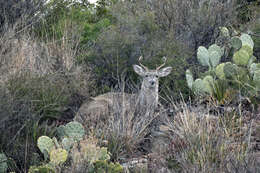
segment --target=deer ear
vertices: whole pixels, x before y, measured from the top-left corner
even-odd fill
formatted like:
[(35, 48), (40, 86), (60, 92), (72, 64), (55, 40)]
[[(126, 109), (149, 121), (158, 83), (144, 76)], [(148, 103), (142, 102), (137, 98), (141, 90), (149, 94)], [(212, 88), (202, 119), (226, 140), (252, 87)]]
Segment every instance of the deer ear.
[(133, 65), (133, 68), (136, 73), (141, 76), (144, 76), (145, 72), (145, 71), (141, 66), (137, 65)]
[(164, 77), (170, 74), (172, 70), (172, 67), (166, 67), (158, 71), (158, 76), (160, 77)]

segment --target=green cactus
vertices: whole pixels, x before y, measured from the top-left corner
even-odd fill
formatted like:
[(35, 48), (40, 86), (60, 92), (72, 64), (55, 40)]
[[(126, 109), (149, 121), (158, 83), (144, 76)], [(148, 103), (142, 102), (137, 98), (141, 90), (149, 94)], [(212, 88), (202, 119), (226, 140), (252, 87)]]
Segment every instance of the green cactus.
[(214, 82), (214, 80), (212, 76), (208, 75), (203, 78), (204, 87), (203, 91), (204, 91), (209, 94), (212, 94), (213, 89), (212, 89)]
[(230, 42), (231, 46), (237, 50), (241, 48), (242, 47), (242, 43), (241, 39), (237, 36), (235, 36), (231, 38)]
[[(205, 73), (210, 75), (203, 78), (203, 80), (199, 78), (194, 81), (192, 74), (188, 69), (186, 72), (186, 77), (187, 83), (189, 87), (196, 95), (200, 95), (205, 96), (211, 94), (218, 100), (222, 100), (225, 96), (225, 93), (230, 90), (239, 90), (239, 93), (244, 96), (253, 98), (257, 97), (258, 92), (254, 91), (260, 91), (260, 63), (256, 63), (257, 58), (253, 55), (253, 51), (254, 43), (251, 37), (247, 34), (243, 34), (239, 37), (237, 36), (233, 36), (231, 39), (227, 28), (220, 28), (222, 36), (221, 34), (220, 38), (223, 39), (224, 34), (226, 37), (223, 41), (224, 46), (222, 48), (215, 44), (211, 45), (208, 49), (202, 46), (199, 47), (197, 51), (197, 58), (201, 65), (209, 67), (209, 70)], [(224, 54), (225, 49), (225, 55), (228, 56), (233, 52), (232, 62), (227, 62), (219, 64), (221, 58)], [(220, 90), (222, 94), (218, 94)], [(239, 35), (237, 34), (231, 34), (233, 35)], [(235, 49), (230, 49), (232, 47)]]
[(243, 45), (240, 50), (245, 50), (247, 52), (250, 57), (254, 56), (253, 55), (253, 48), (251, 48), (251, 47), (247, 45)]
[(254, 43), (250, 35), (246, 34), (242, 34), (240, 37), (240, 38), (242, 42), (242, 46), (247, 45), (251, 47), (253, 50), (254, 44)]
[(209, 57), (209, 53), (207, 49), (203, 46), (200, 46), (198, 49), (197, 53), (197, 57), (199, 61), (201, 64), (201, 65), (206, 66), (210, 66)]
[(256, 60), (257, 58), (255, 56), (251, 56), (251, 58), (249, 60), (248, 64), (248, 68), (250, 68), (251, 64), (253, 64)]
[(213, 66), (211, 67), (215, 67), (219, 64), (220, 60), (224, 53), (222, 50), (218, 45), (214, 44), (210, 46), (208, 50), (209, 54), (209, 56), (210, 64)]
[(7, 164), (7, 158), (5, 154), (4, 153), (0, 153), (0, 173), (3, 173), (7, 172), (8, 165)]
[(106, 147), (101, 147), (99, 153), (99, 157), (98, 155), (99, 160), (109, 160), (110, 158), (109, 152), (108, 152)]
[(119, 163), (115, 163), (109, 162), (106, 160), (99, 160), (94, 163), (94, 166), (92, 170), (90, 170), (90, 173), (101, 173), (105, 172), (116, 173), (122, 173), (124, 172), (123, 168)]
[(190, 69), (186, 70), (186, 80), (189, 88), (192, 89), (192, 86), (194, 81), (193, 76), (190, 70), (188, 70)]
[(31, 166), (29, 169), (28, 173), (54, 173), (56, 172), (54, 167), (50, 164), (44, 164), (46, 165), (38, 166)]
[(205, 94), (204, 90), (205, 88), (204, 83), (202, 79), (199, 78), (195, 80), (193, 84), (192, 89), (196, 95), (204, 95)]
[(223, 69), (225, 77), (225, 78), (230, 79), (234, 79), (234, 77), (236, 77), (238, 73), (238, 66), (234, 64), (230, 63), (232, 62), (229, 62), (225, 63), (225, 64)]
[(220, 79), (225, 79), (224, 69), (225, 63), (222, 63), (218, 65), (215, 70), (216, 76)]
[(37, 141), (37, 145), (40, 150), (44, 155), (45, 160), (47, 160), (48, 156), (48, 155), (53, 148), (55, 148), (55, 145), (52, 139), (47, 136), (42, 136), (40, 137), (39, 137)]
[(233, 56), (233, 60), (236, 65), (246, 66), (247, 65), (250, 58), (249, 53), (248, 55), (247, 51), (243, 50), (240, 49), (239, 51), (235, 52)]
[(254, 81), (256, 85), (257, 91), (260, 91), (260, 69), (259, 69), (254, 72), (253, 81)]
[(70, 138), (66, 137), (64, 139), (63, 137), (61, 144), (62, 142), (62, 147), (66, 150), (68, 151), (72, 148), (74, 144), (74, 140)]
[(66, 125), (64, 129), (65, 130), (65, 134), (69, 137), (75, 140), (75, 141), (79, 141), (84, 138), (85, 132), (84, 127), (78, 122), (74, 121), (72, 122), (71, 122), (67, 124)]
[(230, 37), (229, 30), (225, 27), (219, 27), (221, 35), (225, 37)]
[(255, 71), (260, 70), (260, 63), (252, 63), (250, 66), (249, 71), (252, 76), (255, 72)]
[(63, 163), (67, 160), (68, 154), (68, 153), (65, 149), (59, 148), (57, 149), (53, 149), (50, 153), (50, 163), (54, 164), (55, 165), (59, 165)]
[(56, 130), (57, 135), (59, 138), (60, 139), (64, 139), (62, 138), (66, 137), (65, 130), (65, 126), (63, 125), (61, 125), (57, 127)]

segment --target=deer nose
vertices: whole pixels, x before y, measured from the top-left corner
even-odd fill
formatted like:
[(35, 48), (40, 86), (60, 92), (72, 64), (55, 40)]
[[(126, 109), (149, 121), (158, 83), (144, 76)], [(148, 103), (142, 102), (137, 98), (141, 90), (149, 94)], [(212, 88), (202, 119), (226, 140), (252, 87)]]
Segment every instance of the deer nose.
[(153, 81), (151, 81), (150, 84), (153, 85), (156, 83)]

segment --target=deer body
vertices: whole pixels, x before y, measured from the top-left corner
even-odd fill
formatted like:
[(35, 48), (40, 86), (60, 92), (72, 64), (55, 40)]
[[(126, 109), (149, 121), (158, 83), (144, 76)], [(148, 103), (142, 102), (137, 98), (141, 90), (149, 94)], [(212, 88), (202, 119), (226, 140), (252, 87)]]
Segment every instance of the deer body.
[[(129, 94), (121, 92), (115, 93), (116, 92), (111, 92), (92, 98), (92, 101), (85, 103), (80, 107), (79, 111), (76, 116), (74, 120), (82, 122), (84, 123), (89, 120), (96, 121), (96, 123), (100, 123), (100, 120), (106, 120), (109, 113), (110, 112), (114, 113), (118, 110), (123, 110), (123, 112), (134, 112), (131, 109), (138, 107), (143, 110), (147, 110), (152, 111), (158, 106), (158, 99), (159, 77), (163, 77), (169, 75), (173, 67), (168, 67), (160, 69), (165, 63), (165, 62), (155, 70), (150, 70), (145, 66), (140, 63), (140, 65), (133, 65), (134, 71), (143, 78), (142, 85), (139, 93), (135, 94)], [(140, 57), (139, 60), (140, 61), (142, 57)]]

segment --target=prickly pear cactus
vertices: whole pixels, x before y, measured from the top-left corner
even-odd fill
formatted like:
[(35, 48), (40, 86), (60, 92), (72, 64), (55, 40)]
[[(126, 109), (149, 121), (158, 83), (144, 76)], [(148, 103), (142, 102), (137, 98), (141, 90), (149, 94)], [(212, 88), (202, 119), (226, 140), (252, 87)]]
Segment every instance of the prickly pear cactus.
[(237, 36), (235, 36), (231, 38), (230, 42), (231, 46), (237, 50), (241, 48), (242, 47), (242, 43), (241, 39)]
[(225, 27), (219, 27), (221, 35), (225, 37), (230, 37), (229, 30)]
[(50, 153), (50, 163), (55, 164), (53, 165), (58, 165), (63, 163), (67, 160), (68, 154), (68, 153), (65, 149), (59, 148), (57, 149), (53, 149)]
[[(123, 167), (118, 163), (115, 163), (109, 162), (106, 160), (99, 160), (95, 162), (93, 168), (90, 170), (88, 171), (91, 173), (107, 172), (112, 173), (123, 173), (124, 171)], [(140, 171), (143, 172), (148, 172), (146, 171)], [(140, 170), (139, 168), (138, 173)]]
[(230, 79), (234, 79), (238, 74), (238, 66), (234, 64), (230, 63), (232, 62), (229, 62), (225, 63), (225, 64), (223, 69), (225, 77), (225, 78)]
[(7, 158), (5, 154), (4, 153), (0, 153), (0, 173), (3, 173), (7, 172), (8, 165), (7, 164)]
[(31, 166), (29, 169), (28, 173), (54, 173), (56, 172), (54, 167), (52, 165), (48, 164), (40, 166)]
[(186, 80), (189, 88), (192, 89), (192, 86), (194, 81), (193, 76), (190, 70), (188, 70), (190, 69), (186, 70)]
[(54, 148), (55, 148), (55, 145), (52, 139), (47, 136), (43, 136), (39, 137), (37, 141), (37, 145), (40, 150), (44, 155), (45, 159), (47, 159), (50, 151)]
[(243, 50), (247, 52), (250, 58), (253, 56), (253, 48), (251, 48), (251, 47), (247, 45), (243, 45), (240, 50)]
[(260, 63), (252, 63), (250, 66), (249, 71), (252, 76), (255, 72), (255, 71), (260, 70)]
[(71, 122), (67, 124), (66, 125), (64, 129), (65, 130), (65, 134), (69, 137), (75, 140), (75, 141), (79, 141), (79, 140), (83, 139), (84, 135), (85, 135), (85, 131), (83, 125), (78, 122), (75, 121)]
[(75, 142), (74, 141), (72, 138), (65, 137), (64, 139), (63, 137), (61, 144), (62, 142), (62, 146), (65, 150), (69, 151), (73, 146)]
[(247, 66), (248, 62), (250, 58), (250, 57), (246, 50), (240, 49), (239, 51), (235, 52), (233, 56), (233, 60), (236, 65)]
[(256, 85), (257, 91), (260, 91), (260, 70), (256, 70), (254, 73), (253, 80), (254, 81)]
[(213, 77), (209, 75), (205, 76), (203, 79), (204, 87), (203, 91), (204, 91), (209, 94), (212, 94), (214, 81)]
[(255, 56), (251, 56), (251, 58), (250, 58), (247, 66), (250, 70), (250, 66), (255, 62), (257, 58)]
[(212, 67), (215, 67), (219, 64), (220, 60), (224, 53), (220, 47), (218, 45), (214, 44), (210, 46), (208, 50), (209, 51), (209, 55), (210, 63)]
[(225, 63), (222, 63), (217, 66), (215, 71), (216, 75), (219, 79), (225, 79), (224, 69)]
[(110, 158), (109, 152), (108, 152), (106, 147), (101, 147), (99, 153), (99, 157), (98, 155), (99, 160), (109, 160)]
[(195, 94), (198, 95), (203, 95), (204, 93), (204, 86), (205, 88), (203, 80), (198, 78), (199, 79), (197, 79), (194, 81), (192, 89)]
[(242, 34), (240, 37), (240, 38), (242, 42), (242, 46), (247, 45), (251, 47), (253, 50), (254, 44), (254, 43), (250, 35), (246, 34)]
[(200, 46), (198, 49), (197, 53), (197, 57), (199, 61), (201, 64), (201, 65), (206, 66), (210, 66), (209, 57), (209, 53), (207, 49), (203, 46)]
[(65, 126), (63, 125), (61, 125), (57, 127), (56, 130), (57, 135), (59, 138), (60, 139), (64, 139), (62, 138), (66, 137), (65, 130)]

